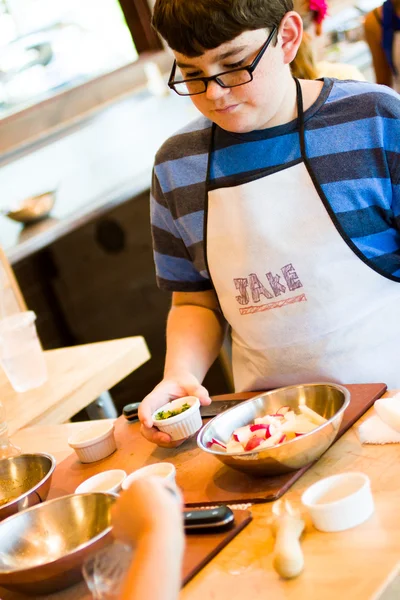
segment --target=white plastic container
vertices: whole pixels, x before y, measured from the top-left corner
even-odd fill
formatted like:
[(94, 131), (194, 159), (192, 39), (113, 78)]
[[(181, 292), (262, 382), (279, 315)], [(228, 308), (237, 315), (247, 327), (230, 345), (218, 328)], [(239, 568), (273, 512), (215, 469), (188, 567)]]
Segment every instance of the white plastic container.
[(83, 493), (96, 492), (113, 493), (117, 494), (121, 489), (121, 487), (127, 475), (125, 470), (115, 469), (113, 470), (108, 470), (97, 474), (89, 478), (83, 482), (76, 488), (75, 493)]
[(326, 532), (337, 532), (352, 528), (366, 521), (374, 513), (374, 504), (369, 479), (365, 474), (358, 472), (351, 472), (336, 475), (320, 480), (308, 488), (302, 495), (302, 503), (308, 510), (314, 525), (318, 530)]
[(100, 421), (87, 426), (71, 436), (68, 441), (69, 446), (74, 449), (79, 459), (83, 463), (89, 463), (97, 461), (107, 457), (116, 450), (116, 443), (114, 433), (114, 423), (107, 421)]
[[(200, 402), (198, 398), (193, 396), (187, 396), (171, 401), (158, 409), (153, 414), (153, 424), (161, 431), (170, 435), (173, 441), (181, 440), (191, 436), (199, 430), (202, 426), (202, 421), (200, 411)], [(158, 420), (154, 417), (161, 411), (175, 410), (180, 408), (185, 403), (190, 404), (190, 408), (179, 414), (168, 419)]]
[(33, 311), (25, 311), (0, 319), (0, 362), (11, 385), (18, 392), (24, 392), (38, 387), (45, 383), (48, 377), (45, 357), (38, 336), (35, 323), (36, 315)]
[(122, 489), (125, 490), (130, 486), (133, 481), (143, 477), (153, 476), (160, 477), (170, 484), (170, 485), (175, 486), (176, 484), (175, 478), (176, 474), (176, 470), (175, 466), (171, 463), (165, 462), (159, 462), (141, 468), (134, 471), (129, 475), (125, 479), (122, 484)]

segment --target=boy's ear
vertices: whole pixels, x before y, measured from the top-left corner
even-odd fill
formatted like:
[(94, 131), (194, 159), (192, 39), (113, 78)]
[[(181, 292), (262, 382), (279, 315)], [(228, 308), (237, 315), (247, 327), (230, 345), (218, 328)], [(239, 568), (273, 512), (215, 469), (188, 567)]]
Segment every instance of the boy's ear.
[(293, 61), (302, 40), (303, 30), (303, 23), (299, 14), (293, 11), (290, 11), (284, 16), (279, 27), (279, 35), (284, 58), (284, 63), (289, 64)]

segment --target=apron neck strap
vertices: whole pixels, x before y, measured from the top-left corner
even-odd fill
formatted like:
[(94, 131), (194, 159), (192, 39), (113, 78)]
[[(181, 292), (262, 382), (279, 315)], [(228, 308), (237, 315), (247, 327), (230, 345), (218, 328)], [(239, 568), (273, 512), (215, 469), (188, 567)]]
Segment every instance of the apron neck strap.
[(304, 161), (307, 159), (305, 143), (304, 118), (303, 99), (302, 91), (300, 83), (298, 79), (294, 77), (294, 79), (296, 86), (296, 91), (297, 113), (297, 122), (299, 133), (299, 140), (300, 144), (301, 156)]
[[(303, 98), (301, 86), (298, 79), (294, 77), (294, 79), (296, 86), (296, 93), (297, 115), (297, 124), (299, 132), (299, 137), (301, 154), (302, 158), (306, 161), (307, 157), (305, 143), (304, 120)], [(208, 153), (207, 170), (206, 181), (208, 183), (210, 178), (210, 174), (211, 162), (210, 158), (213, 150), (214, 138), (216, 130), (216, 124), (212, 123), (210, 139)]]
[[(211, 158), (213, 150), (214, 145), (214, 141), (216, 129), (216, 125), (213, 121), (212, 123), (209, 142), (207, 159), (206, 182), (206, 187), (205, 185), (206, 193), (206, 206), (208, 206), (207, 197), (209, 184), (210, 180), (211, 162)], [(206, 222), (206, 219), (203, 221)]]

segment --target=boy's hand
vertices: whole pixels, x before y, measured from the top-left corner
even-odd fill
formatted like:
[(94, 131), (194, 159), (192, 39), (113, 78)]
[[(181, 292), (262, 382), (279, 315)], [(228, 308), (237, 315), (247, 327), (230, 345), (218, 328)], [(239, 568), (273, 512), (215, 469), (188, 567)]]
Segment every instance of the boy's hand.
[(147, 440), (162, 447), (177, 447), (186, 440), (172, 441), (169, 435), (156, 429), (153, 425), (152, 418), (152, 414), (159, 408), (170, 401), (185, 396), (195, 396), (199, 398), (201, 405), (209, 405), (211, 402), (208, 392), (199, 382), (195, 376), (189, 373), (163, 379), (154, 389), (141, 403), (138, 413), (141, 424), (141, 433)]
[(183, 523), (179, 496), (172, 493), (162, 479), (157, 477), (144, 477), (133, 481), (127, 490), (122, 492), (112, 509), (112, 523), (115, 536), (122, 541), (134, 546), (145, 537), (156, 536), (170, 538), (178, 548), (183, 548)]

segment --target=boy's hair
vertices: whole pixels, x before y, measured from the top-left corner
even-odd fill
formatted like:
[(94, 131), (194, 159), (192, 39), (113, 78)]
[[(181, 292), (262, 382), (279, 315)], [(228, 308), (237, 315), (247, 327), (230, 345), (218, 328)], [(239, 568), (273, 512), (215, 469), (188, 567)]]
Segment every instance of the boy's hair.
[(154, 28), (166, 41), (173, 50), (190, 57), (200, 56), (205, 50), (213, 49), (224, 43), (232, 40), (245, 31), (277, 27), (285, 14), (293, 9), (293, 0), (156, 0), (153, 12), (152, 24)]

